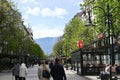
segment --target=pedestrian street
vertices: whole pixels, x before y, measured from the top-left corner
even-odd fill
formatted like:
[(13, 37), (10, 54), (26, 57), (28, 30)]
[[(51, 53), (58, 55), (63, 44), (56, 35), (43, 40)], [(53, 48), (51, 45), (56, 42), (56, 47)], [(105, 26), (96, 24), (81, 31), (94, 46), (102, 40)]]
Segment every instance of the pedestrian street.
[[(76, 71), (70, 70), (71, 69), (67, 70), (65, 68), (66, 77), (67, 75), (67, 80), (97, 80), (96, 76), (80, 76), (76, 74)], [(26, 80), (39, 80), (37, 75), (37, 71), (39, 66), (37, 65), (32, 66), (34, 67), (29, 67), (28, 70), (28, 74)], [(14, 77), (13, 78), (11, 71), (10, 73), (10, 69), (8, 72), (4, 72), (0, 73), (0, 80), (15, 80)], [(54, 80), (52, 78), (49, 80)]]
[[(75, 71), (67, 70), (65, 68), (66, 77), (67, 75), (67, 80), (96, 80), (97, 79), (95, 75), (95, 77), (85, 76), (87, 77), (77, 75)], [(31, 66), (28, 70), (28, 73), (27, 80), (38, 80), (37, 71), (39, 66), (38, 65), (34, 65), (33, 69)], [(52, 78), (49, 80), (54, 80)]]

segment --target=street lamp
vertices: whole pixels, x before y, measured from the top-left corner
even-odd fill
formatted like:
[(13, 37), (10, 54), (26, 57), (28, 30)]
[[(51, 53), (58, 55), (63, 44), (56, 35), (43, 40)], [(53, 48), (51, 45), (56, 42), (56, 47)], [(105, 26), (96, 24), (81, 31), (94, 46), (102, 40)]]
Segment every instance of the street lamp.
[[(87, 9), (88, 17), (88, 21), (89, 19), (88, 23), (89, 24), (85, 26), (93, 26), (90, 13), (91, 13), (91, 10), (95, 8), (98, 8), (102, 10), (104, 14), (103, 13), (104, 17), (104, 21), (105, 25), (107, 28), (108, 36), (107, 34), (108, 43), (108, 47), (107, 45), (108, 49), (108, 54), (110, 54), (110, 62), (111, 66), (115, 64), (115, 60), (114, 49), (114, 45), (113, 41), (114, 43), (113, 37), (114, 39), (114, 29), (112, 19), (113, 21), (112, 17), (113, 19), (112, 15), (113, 11), (117, 8), (120, 8), (120, 6), (117, 6), (112, 9), (111, 10), (108, 3), (107, 6), (107, 11), (103, 8), (99, 6), (94, 6), (94, 7), (90, 9), (90, 8)], [(112, 80), (111, 67), (110, 68), (110, 80)]]
[(59, 55), (61, 59), (62, 52), (61, 48), (59, 51)]

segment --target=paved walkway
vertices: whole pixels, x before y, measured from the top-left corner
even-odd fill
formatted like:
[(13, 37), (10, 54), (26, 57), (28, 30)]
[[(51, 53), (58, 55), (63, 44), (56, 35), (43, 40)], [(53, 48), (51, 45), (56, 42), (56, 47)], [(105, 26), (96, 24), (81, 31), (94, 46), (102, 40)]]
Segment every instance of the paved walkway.
[[(76, 72), (74, 71), (69, 70), (65, 70), (67, 78), (67, 80), (97, 80), (97, 77), (96, 79), (97, 76), (82, 76), (76, 75)], [(26, 80), (38, 80), (37, 71), (37, 70), (39, 66), (37, 65), (36, 65), (32, 68), (33, 67), (28, 68), (28, 75)], [(11, 72), (3, 72), (5, 73), (0, 73), (0, 80), (14, 80), (14, 78), (11, 74)], [(54, 80), (52, 78), (49, 80)]]

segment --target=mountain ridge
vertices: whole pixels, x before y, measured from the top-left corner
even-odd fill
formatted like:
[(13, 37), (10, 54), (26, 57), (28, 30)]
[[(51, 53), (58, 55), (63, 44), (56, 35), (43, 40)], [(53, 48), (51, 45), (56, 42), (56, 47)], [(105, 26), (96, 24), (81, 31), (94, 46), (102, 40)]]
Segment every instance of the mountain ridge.
[(52, 53), (53, 46), (54, 46), (57, 41), (58, 41), (59, 37), (43, 37), (45, 38), (41, 38), (35, 39), (35, 42), (41, 47), (44, 52), (44, 53), (48, 55)]

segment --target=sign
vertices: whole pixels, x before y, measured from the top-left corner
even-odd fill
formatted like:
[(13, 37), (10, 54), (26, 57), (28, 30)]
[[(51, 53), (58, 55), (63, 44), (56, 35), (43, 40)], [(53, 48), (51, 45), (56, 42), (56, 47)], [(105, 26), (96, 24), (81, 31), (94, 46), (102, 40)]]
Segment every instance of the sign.
[(83, 48), (83, 40), (79, 40), (78, 42), (77, 40), (77, 45), (79, 49)]

